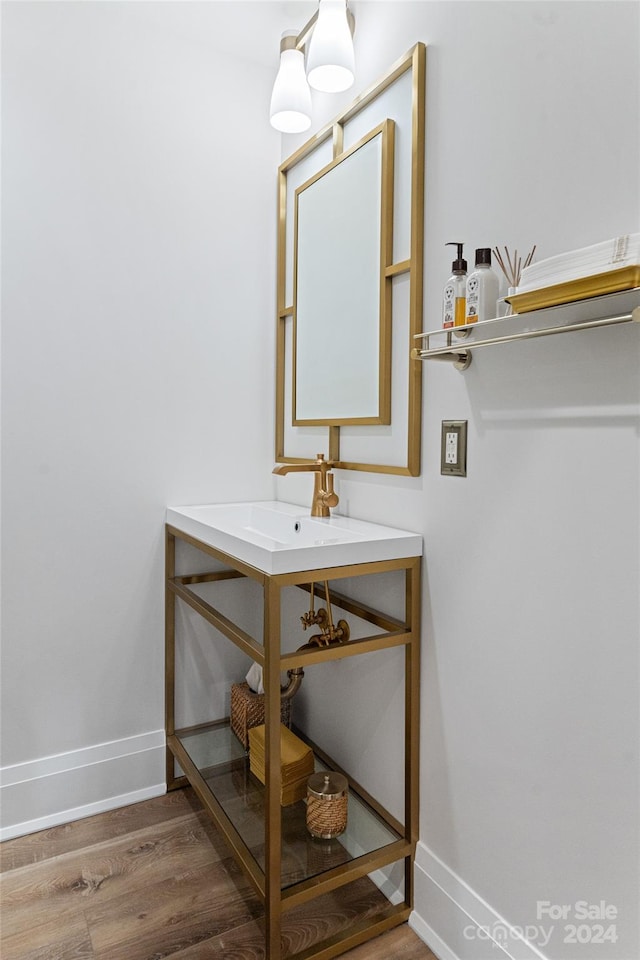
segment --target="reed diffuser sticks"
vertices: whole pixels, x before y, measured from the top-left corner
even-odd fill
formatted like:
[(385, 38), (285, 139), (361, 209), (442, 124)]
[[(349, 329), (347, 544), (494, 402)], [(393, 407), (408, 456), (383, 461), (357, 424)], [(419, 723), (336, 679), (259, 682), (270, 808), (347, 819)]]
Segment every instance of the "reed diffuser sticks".
[(530, 265), (536, 250), (537, 245), (534, 245), (522, 264), (522, 258), (515, 249), (512, 260), (508, 247), (504, 246), (504, 258), (497, 246), (494, 248), (493, 252), (510, 288), (516, 288), (520, 282), (522, 270)]

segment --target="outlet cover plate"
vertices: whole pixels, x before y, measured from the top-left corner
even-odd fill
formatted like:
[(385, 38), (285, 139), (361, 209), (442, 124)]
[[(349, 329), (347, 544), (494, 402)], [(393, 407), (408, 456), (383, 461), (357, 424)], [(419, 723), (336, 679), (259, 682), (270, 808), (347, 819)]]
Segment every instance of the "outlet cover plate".
[(442, 421), (441, 444), (441, 475), (456, 476), (466, 477), (467, 473), (467, 421)]

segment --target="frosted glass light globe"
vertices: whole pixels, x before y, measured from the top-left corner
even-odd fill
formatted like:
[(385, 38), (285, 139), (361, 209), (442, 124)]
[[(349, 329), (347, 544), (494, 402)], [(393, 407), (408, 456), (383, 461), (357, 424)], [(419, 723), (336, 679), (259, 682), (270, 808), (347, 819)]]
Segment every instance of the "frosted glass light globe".
[(341, 92), (352, 86), (355, 78), (355, 59), (352, 37), (347, 18), (345, 0), (320, 0), (318, 18), (310, 39), (307, 61), (307, 80), (312, 88), (325, 92)]
[(281, 132), (294, 133), (305, 131), (310, 127), (312, 107), (310, 91), (305, 74), (303, 53), (295, 48), (281, 50), (279, 70), (275, 80), (270, 103), (270, 120), (273, 127)]

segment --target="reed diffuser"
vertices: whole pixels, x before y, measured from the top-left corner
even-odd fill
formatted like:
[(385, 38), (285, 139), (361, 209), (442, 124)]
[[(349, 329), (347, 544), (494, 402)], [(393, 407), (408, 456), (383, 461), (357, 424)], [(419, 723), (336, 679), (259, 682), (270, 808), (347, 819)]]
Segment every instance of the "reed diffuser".
[(518, 286), (520, 282), (522, 270), (526, 268), (531, 264), (537, 245), (534, 245), (522, 264), (522, 257), (518, 255), (517, 248), (515, 251), (512, 259), (507, 247), (504, 248), (504, 258), (499, 248), (495, 247), (493, 252), (502, 271), (508, 282), (508, 286), (514, 288)]
[[(527, 268), (532, 262), (536, 249), (537, 245), (534, 245), (530, 252), (525, 256), (524, 264), (516, 249), (512, 257), (507, 247), (504, 247), (504, 257), (501, 253), (499, 247), (496, 246), (493, 251), (497, 262), (501, 269), (507, 281), (508, 287), (508, 295), (514, 294), (520, 282), (521, 278), (522, 270)], [(506, 316), (512, 313), (511, 304), (507, 304)]]

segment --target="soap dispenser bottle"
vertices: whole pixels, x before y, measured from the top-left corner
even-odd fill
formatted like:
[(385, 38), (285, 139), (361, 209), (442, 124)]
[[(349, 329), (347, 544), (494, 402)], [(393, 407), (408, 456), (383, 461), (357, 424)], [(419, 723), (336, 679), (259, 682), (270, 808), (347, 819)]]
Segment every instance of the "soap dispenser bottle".
[(467, 262), (463, 258), (463, 243), (452, 242), (444, 245), (453, 245), (457, 247), (457, 257), (452, 264), (452, 274), (445, 285), (443, 300), (443, 328), (450, 328), (456, 326), (463, 326), (466, 321), (466, 286)]
[(475, 269), (468, 277), (466, 283), (466, 324), (495, 318), (497, 313), (497, 304), (499, 285), (499, 279), (491, 267), (491, 248), (478, 248), (475, 252)]

